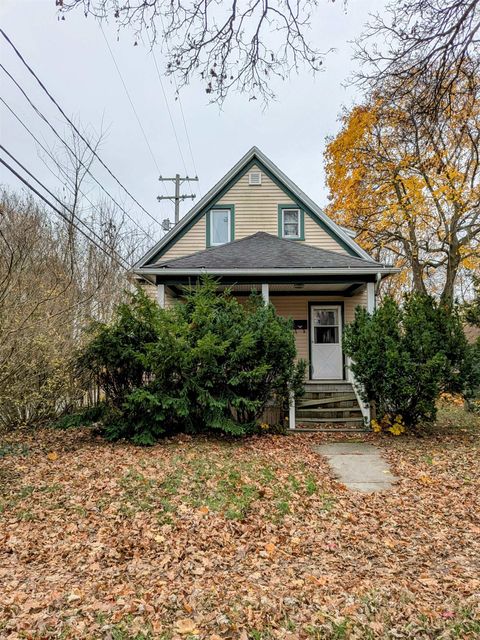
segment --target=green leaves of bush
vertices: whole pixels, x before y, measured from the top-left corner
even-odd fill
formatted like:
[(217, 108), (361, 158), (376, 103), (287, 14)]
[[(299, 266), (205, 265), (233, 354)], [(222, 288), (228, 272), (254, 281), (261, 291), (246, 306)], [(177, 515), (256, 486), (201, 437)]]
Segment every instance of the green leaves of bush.
[(141, 291), (137, 291), (126, 303), (119, 306), (111, 325), (93, 325), (91, 340), (78, 359), (79, 367), (99, 382), (105, 393), (109, 410), (104, 420), (106, 437), (113, 438), (127, 437), (140, 444), (151, 444), (162, 435), (179, 431), (196, 432), (215, 429), (234, 435), (242, 435), (253, 430), (268, 401), (273, 398), (286, 408), (290, 388), (299, 395), (302, 391), (305, 363), (295, 363), (296, 352), (294, 336), (290, 321), (276, 315), (274, 307), (264, 305), (261, 297), (253, 296), (243, 304), (226, 292), (218, 294), (216, 282), (205, 280), (201, 285), (185, 292), (184, 301), (167, 310), (161, 309)]
[(375, 403), (379, 418), (386, 416), (401, 416), (405, 425), (410, 428), (423, 420), (433, 420), (436, 412), (436, 399), (441, 391), (464, 392), (470, 376), (471, 363), (468, 354), (468, 347), (459, 317), (455, 312), (442, 306), (431, 297), (414, 293), (401, 306), (391, 298), (386, 298), (371, 316), (365, 309), (357, 308), (354, 322), (346, 328), (344, 339), (344, 351), (352, 360), (352, 370), (359, 384), (365, 401)]

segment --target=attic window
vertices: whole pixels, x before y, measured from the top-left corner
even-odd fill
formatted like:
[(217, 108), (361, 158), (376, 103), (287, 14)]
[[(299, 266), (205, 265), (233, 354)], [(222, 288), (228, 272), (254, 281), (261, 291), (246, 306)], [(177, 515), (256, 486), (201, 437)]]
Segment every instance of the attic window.
[(249, 185), (252, 186), (261, 186), (262, 182), (262, 175), (260, 171), (251, 171), (249, 175)]
[(279, 205), (278, 210), (278, 229), (279, 237), (291, 240), (304, 240), (304, 213), (302, 209), (286, 205)]
[(206, 233), (207, 231), (206, 244), (207, 247), (219, 246), (234, 241), (234, 205), (215, 206), (207, 212), (206, 223)]

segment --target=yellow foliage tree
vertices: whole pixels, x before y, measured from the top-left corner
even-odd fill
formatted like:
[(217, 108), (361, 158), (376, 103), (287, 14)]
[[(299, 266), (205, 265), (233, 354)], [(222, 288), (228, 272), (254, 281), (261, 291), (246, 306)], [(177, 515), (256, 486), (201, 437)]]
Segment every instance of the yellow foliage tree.
[(440, 295), (445, 303), (452, 304), (460, 276), (477, 271), (480, 265), (480, 103), (475, 88), (463, 86), (449, 108), (437, 118), (422, 117), (414, 107), (415, 96), (406, 92), (405, 99), (390, 103), (375, 94), (365, 103), (343, 114), (341, 130), (336, 137), (330, 140), (326, 150), (327, 183), (331, 194), (331, 203), (328, 208), (329, 215), (339, 223), (357, 231), (359, 242), (376, 256), (405, 268), (395, 284), (400, 288), (411, 286), (416, 290)]

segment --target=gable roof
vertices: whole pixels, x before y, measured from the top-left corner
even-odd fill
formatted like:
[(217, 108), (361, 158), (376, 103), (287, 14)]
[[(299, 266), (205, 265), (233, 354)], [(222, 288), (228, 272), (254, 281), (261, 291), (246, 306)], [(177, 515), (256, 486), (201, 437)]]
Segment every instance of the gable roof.
[(216, 185), (206, 193), (192, 209), (158, 242), (134, 265), (133, 271), (140, 274), (145, 267), (150, 267), (156, 262), (156, 258), (180, 237), (208, 208), (212, 206), (235, 181), (253, 164), (257, 164), (291, 196), (293, 200), (301, 204), (314, 219), (347, 250), (350, 255), (362, 258), (375, 264), (371, 257), (357, 244), (349, 233), (330, 219), (316, 203), (312, 200), (271, 161), (267, 156), (254, 146), (248, 151)]
[(155, 266), (162, 270), (202, 270), (219, 273), (225, 270), (266, 269), (270, 270), (281, 269), (329, 269), (381, 269), (386, 266), (374, 261), (352, 256), (281, 238), (265, 232), (258, 232), (252, 235), (230, 243), (203, 250), (190, 255), (157, 263)]

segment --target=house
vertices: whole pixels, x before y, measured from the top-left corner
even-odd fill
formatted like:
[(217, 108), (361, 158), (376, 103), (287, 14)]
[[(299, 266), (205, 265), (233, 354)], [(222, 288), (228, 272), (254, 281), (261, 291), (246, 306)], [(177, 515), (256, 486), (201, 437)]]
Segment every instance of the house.
[(358, 426), (369, 420), (369, 409), (361, 403), (349, 366), (342, 350), (343, 325), (352, 321), (358, 304), (373, 312), (378, 282), (397, 270), (373, 260), (355, 241), (352, 233), (334, 222), (258, 148), (254, 147), (134, 266), (134, 274), (146, 284), (155, 286), (158, 304), (168, 307), (181, 296), (181, 286), (195, 282), (205, 273), (218, 279), (220, 287), (231, 286), (236, 296), (247, 296), (254, 290), (260, 291), (265, 301), (273, 304), (278, 313), (293, 319), (298, 356), (308, 361), (308, 377), (305, 397), (296, 406), (293, 398), (289, 417), (291, 427), (302, 425), (309, 426), (332, 422)]

